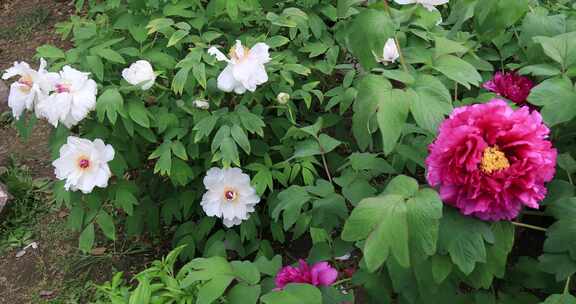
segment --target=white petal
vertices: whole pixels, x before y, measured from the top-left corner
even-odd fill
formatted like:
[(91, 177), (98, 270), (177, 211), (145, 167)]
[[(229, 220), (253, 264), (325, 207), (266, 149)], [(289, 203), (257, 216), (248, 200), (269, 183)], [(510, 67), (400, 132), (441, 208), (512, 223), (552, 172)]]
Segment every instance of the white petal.
[(35, 97), (35, 93), (31, 91), (28, 93), (22, 90), (27, 88), (27, 87), (16, 82), (11, 84), (8, 99), (8, 105), (12, 110), (13, 116), (17, 119), (19, 119), (25, 109), (29, 108), (32, 104)]
[(212, 56), (215, 56), (218, 61), (224, 61), (229, 62), (230, 60), (226, 57), (227, 56), (215, 47), (210, 47), (208, 50), (208, 54)]
[(236, 44), (234, 48), (234, 52), (236, 56), (238, 59), (242, 59), (244, 57), (245, 53), (244, 48), (240, 40), (236, 40)]
[(393, 0), (398, 4), (403, 5), (412, 4), (417, 2), (417, 0)]
[(269, 55), (269, 47), (267, 44), (263, 43), (256, 43), (251, 49), (249, 53), (249, 58), (253, 60), (256, 60), (258, 63), (263, 64), (268, 63), (271, 59)]
[(217, 87), (221, 90), (225, 92), (231, 92), (236, 90), (237, 88), (242, 86), (242, 84), (235, 79), (233, 73), (233, 69), (231, 64), (229, 64), (220, 74), (218, 77), (217, 82)]
[(267, 82), (268, 78), (264, 65), (260, 64), (253, 60), (246, 60), (241, 63), (236, 64), (232, 70), (234, 79), (242, 84), (243, 87), (252, 92), (255, 91), (257, 86), (266, 82)]

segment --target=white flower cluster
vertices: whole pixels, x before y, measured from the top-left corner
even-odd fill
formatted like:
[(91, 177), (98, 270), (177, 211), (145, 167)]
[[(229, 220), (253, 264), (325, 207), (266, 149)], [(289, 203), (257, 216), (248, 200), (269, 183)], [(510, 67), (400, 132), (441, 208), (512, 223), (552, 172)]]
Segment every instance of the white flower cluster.
[[(85, 118), (96, 108), (97, 83), (89, 77), (90, 73), (82, 72), (65, 65), (59, 73), (48, 73), (46, 61), (42, 59), (38, 70), (33, 70), (26, 62), (17, 62), (2, 75), (3, 80), (18, 76), (18, 80), (11, 85), (8, 103), (15, 118), (19, 119), (25, 110), (35, 111), (37, 117), (46, 119), (56, 127), (61, 123), (69, 128), (76, 125)], [(96, 187), (106, 188), (112, 174), (108, 163), (114, 159), (115, 151), (111, 145), (107, 145), (100, 139), (91, 140), (70, 136), (60, 150), (59, 158), (53, 162), (56, 178), (65, 181), (64, 189), (89, 193)], [(207, 173), (203, 181), (207, 191), (203, 196), (201, 205), (207, 215), (222, 218), (226, 227), (238, 225), (249, 217), (261, 199), (251, 185), (250, 177), (238, 168), (212, 168)], [(230, 59), (213, 46), (207, 52), (216, 57), (218, 61), (224, 61), (228, 64), (218, 77), (217, 83), (219, 90), (241, 94), (247, 91), (254, 92), (258, 86), (268, 81), (268, 76), (264, 65), (271, 60), (268, 52), (269, 46), (264, 43), (257, 43), (250, 49), (244, 48), (239, 40), (230, 51)], [(156, 76), (151, 64), (144, 60), (139, 60), (122, 71), (122, 76), (126, 82), (147, 91), (155, 84)], [(207, 100), (197, 99), (193, 103), (196, 108), (206, 110), (211, 106)], [(287, 93), (279, 93), (278, 102), (284, 104), (291, 98)]]
[(8, 99), (8, 103), (15, 118), (19, 119), (25, 110), (34, 110), (38, 118), (45, 118), (55, 127), (61, 123), (68, 127), (74, 126), (87, 116), (89, 112), (95, 109), (97, 89), (96, 82), (88, 77), (90, 73), (84, 73), (66, 65), (59, 73), (51, 73), (46, 70), (46, 61), (41, 58), (38, 70), (34, 70), (26, 62), (17, 62), (2, 75), (3, 80), (18, 76), (18, 80), (11, 85)]

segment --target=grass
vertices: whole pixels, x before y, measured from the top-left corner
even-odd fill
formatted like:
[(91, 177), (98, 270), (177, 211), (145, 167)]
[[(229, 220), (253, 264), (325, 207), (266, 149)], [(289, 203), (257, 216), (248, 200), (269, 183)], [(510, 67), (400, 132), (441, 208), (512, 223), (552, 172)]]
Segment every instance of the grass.
[(32, 242), (34, 235), (34, 228), (40, 218), (41, 215), (46, 213), (45, 205), (41, 203), (47, 196), (50, 186), (50, 182), (45, 179), (34, 179), (31, 174), (30, 170), (25, 166), (18, 165), (15, 159), (12, 157), (8, 167), (0, 167), (0, 179), (7, 187), (9, 192), (12, 196), (0, 217), (0, 255), (15, 248), (20, 248)]
[(0, 39), (6, 39), (10, 40), (15, 39), (22, 39), (30, 35), (44, 24), (45, 24), (50, 17), (50, 11), (43, 7), (36, 7), (32, 11), (19, 15), (16, 19), (15, 25), (10, 27), (0, 28)]

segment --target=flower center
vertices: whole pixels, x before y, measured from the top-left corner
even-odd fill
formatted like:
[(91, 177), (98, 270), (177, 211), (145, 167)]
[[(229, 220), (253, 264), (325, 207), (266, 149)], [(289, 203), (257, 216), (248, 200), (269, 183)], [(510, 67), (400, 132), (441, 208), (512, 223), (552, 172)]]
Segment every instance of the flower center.
[(237, 193), (233, 190), (225, 190), (224, 195), (225, 199), (228, 201), (234, 201), (237, 197)]
[(19, 89), (24, 93), (29, 93), (33, 85), (33, 81), (30, 75), (23, 75), (18, 81), (18, 83), (22, 85)]
[(238, 62), (239, 62), (248, 57), (250, 50), (249, 48), (244, 48), (244, 51), (239, 58), (236, 51), (236, 46), (235, 46), (231, 48), (229, 52), (229, 55), (233, 61)]
[(18, 84), (19, 83), (23, 85), (27, 85), (25, 86), (31, 87), (33, 86), (33, 82), (32, 77), (28, 75), (24, 75), (18, 80)]
[(86, 169), (90, 167), (90, 161), (86, 158), (80, 158), (78, 162), (78, 164), (79, 168), (84, 169)]
[(496, 146), (492, 147), (488, 147), (484, 150), (480, 165), (481, 170), (488, 174), (494, 173), (493, 172), (509, 168), (510, 164), (504, 153)]
[(58, 93), (69, 93), (71, 90), (71, 85), (63, 83), (60, 83), (55, 85), (55, 91)]

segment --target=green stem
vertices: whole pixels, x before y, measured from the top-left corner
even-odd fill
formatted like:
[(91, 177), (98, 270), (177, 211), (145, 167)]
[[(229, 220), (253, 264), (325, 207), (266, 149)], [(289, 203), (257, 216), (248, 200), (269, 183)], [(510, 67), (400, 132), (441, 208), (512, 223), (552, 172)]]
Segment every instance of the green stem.
[(517, 222), (512, 221), (511, 223), (516, 226), (526, 228), (532, 229), (534, 230), (546, 232), (548, 230), (545, 228), (536, 226), (523, 223)]
[(334, 286), (336, 286), (342, 284), (346, 282), (348, 282), (352, 280), (352, 278), (347, 278), (340, 280), (332, 284)]
[(569, 290), (570, 288), (571, 276), (569, 276), (566, 281), (566, 283), (564, 289), (563, 294), (569, 294), (570, 290)]

